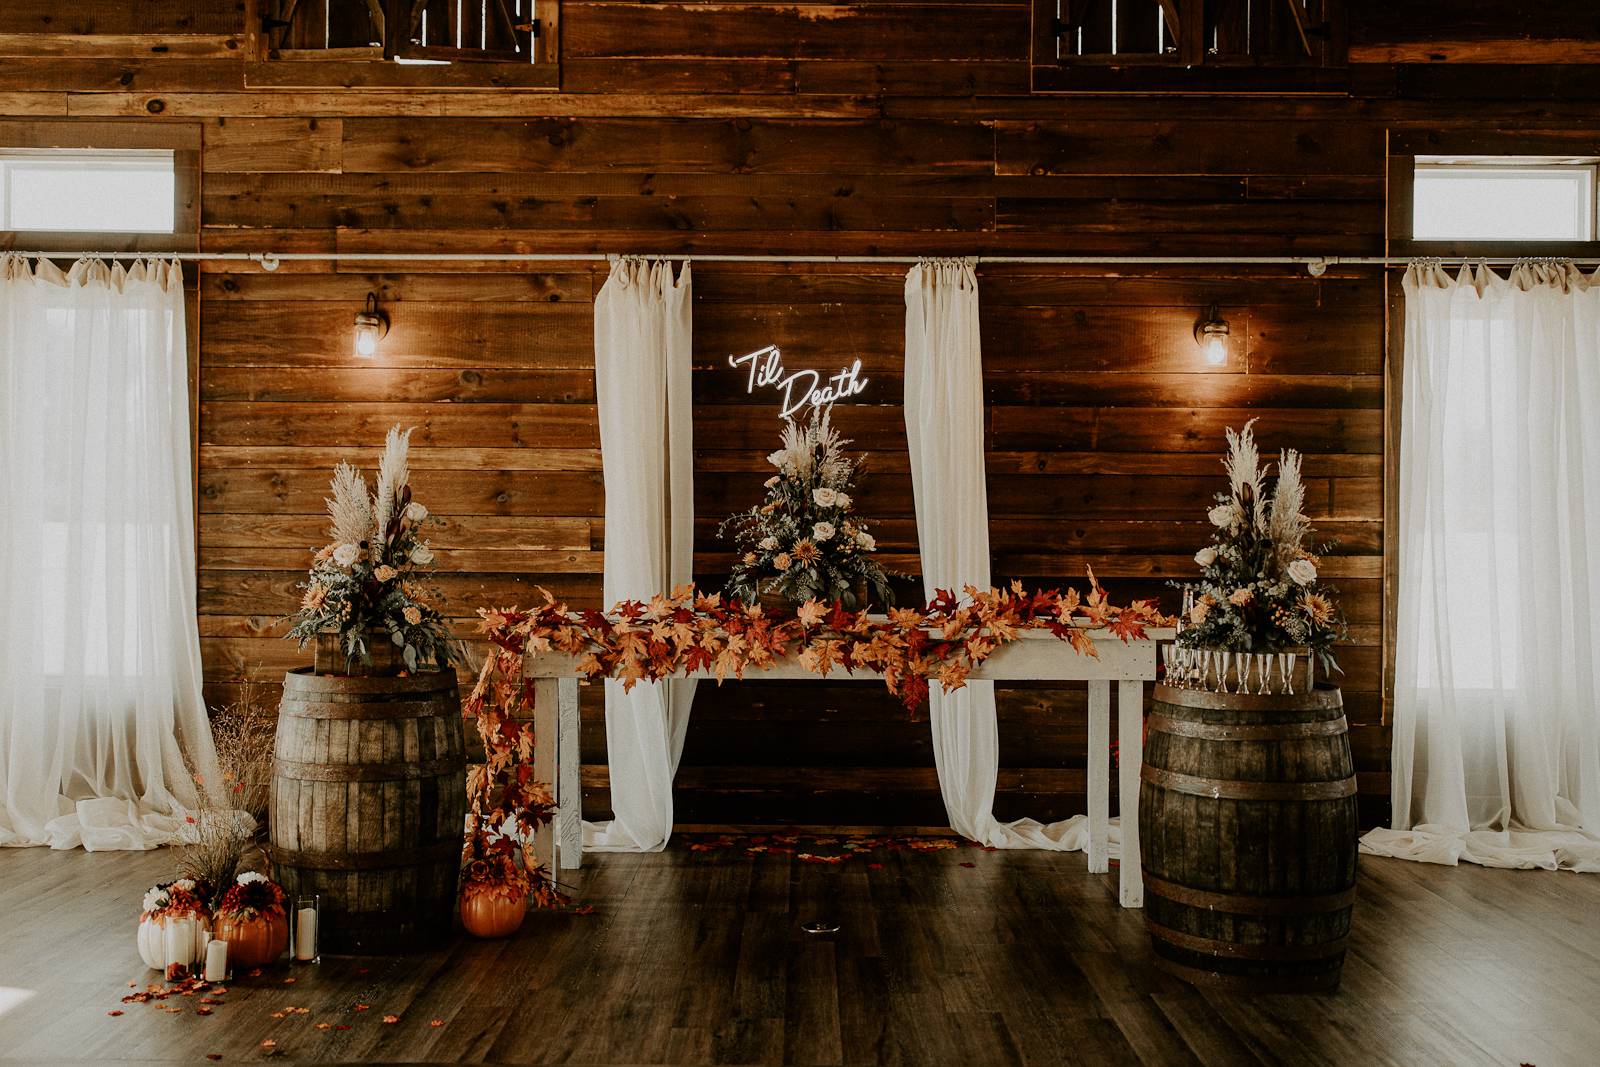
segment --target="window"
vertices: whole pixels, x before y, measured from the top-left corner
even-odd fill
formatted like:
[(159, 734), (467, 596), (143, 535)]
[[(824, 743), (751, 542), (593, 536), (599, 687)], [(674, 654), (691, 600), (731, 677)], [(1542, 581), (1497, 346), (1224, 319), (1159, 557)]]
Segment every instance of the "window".
[(1157, 88), (1170, 89), (1314, 89), (1338, 85), (1344, 60), (1342, 5), (1329, 0), (1034, 0), (1033, 76), (1035, 89)]
[(1596, 239), (1597, 163), (1592, 161), (1577, 162), (1515, 156), (1451, 158), (1421, 155), (1415, 158), (1412, 199), (1412, 239), (1425, 241), (1486, 240), (1537, 241), (1591, 241)]
[(174, 152), (169, 150), (0, 149), (0, 230), (18, 231), (173, 234), (176, 229), (176, 186)]

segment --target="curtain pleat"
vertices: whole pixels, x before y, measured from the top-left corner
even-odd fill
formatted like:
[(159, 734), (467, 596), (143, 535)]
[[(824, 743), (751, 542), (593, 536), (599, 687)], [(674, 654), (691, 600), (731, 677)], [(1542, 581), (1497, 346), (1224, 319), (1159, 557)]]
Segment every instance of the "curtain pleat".
[(1436, 263), (1418, 262), (1407, 270), (1399, 482), (1399, 555), (1392, 775), (1393, 828), (1372, 831), (1363, 840), (1364, 851), (1433, 863), (1600, 870), (1600, 699), (1595, 612), (1600, 609), (1600, 286), (1567, 263), (1518, 264), (1504, 279), (1480, 265), (1451, 276)]
[[(605, 492), (604, 602), (608, 607), (627, 598), (642, 601), (692, 581), (693, 555), (692, 416), (690, 385), (692, 334), (692, 279), (686, 263), (675, 281), (671, 263), (627, 258), (616, 262), (595, 303), (596, 384)], [(683, 680), (639, 684), (625, 692), (620, 682), (605, 681), (607, 741), (614, 821), (584, 824), (585, 849), (596, 851), (658, 851), (665, 847), (673, 825), (672, 783), (681, 754), (696, 682)]]
[(198, 795), (182, 755), (215, 785), (215, 761), (204, 703), (197, 627), (184, 304), (181, 270), (175, 262), (137, 262), (128, 267), (85, 258), (64, 272), (50, 262), (0, 256), (0, 605), (0, 844), (96, 849), (148, 849), (174, 840)]

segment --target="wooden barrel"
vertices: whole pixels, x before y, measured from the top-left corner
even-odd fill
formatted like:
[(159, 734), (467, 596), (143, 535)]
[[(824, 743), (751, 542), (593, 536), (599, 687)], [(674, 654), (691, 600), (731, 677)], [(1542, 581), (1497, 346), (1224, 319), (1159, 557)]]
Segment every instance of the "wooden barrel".
[(1339, 689), (1322, 688), (1298, 695), (1249, 695), (1200, 692), (1157, 685), (1148, 724), (1140, 791), (1139, 828), (1146, 894), (1146, 919), (1158, 965), (1195, 983), (1264, 992), (1335, 989), (1338, 985), (1355, 893), (1358, 825), (1353, 762)]
[(400, 677), (352, 677), (317, 675), (304, 668), (286, 673), (277, 731), (269, 821), (274, 872), (290, 897), (318, 893), (322, 904), (322, 950), (335, 953), (390, 953), (425, 946), (452, 930), (466, 807), (464, 739), (457, 679), (453, 670)]

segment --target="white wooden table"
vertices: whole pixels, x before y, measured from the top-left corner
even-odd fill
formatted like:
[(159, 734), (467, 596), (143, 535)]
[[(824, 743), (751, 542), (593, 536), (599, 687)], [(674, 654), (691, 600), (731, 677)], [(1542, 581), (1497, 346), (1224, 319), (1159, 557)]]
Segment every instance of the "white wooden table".
[[(1143, 682), (1156, 680), (1158, 642), (1172, 640), (1172, 629), (1149, 629), (1148, 639), (1127, 643), (1103, 630), (1086, 631), (1099, 653), (1098, 658), (1083, 655), (1045, 630), (1024, 631), (1019, 640), (999, 647), (970, 677), (975, 680), (1088, 682), (1088, 872), (1108, 872), (1110, 727), (1111, 685), (1117, 683), (1121, 828), (1120, 901), (1124, 907), (1143, 907), (1143, 889), (1137, 819), (1139, 782), (1143, 744)], [(565, 870), (581, 866), (582, 842), (577, 658), (553, 652), (528, 652), (524, 662), (524, 677), (535, 683), (536, 777), (551, 784), (557, 805), (553, 831), (543, 828), (535, 841), (535, 855), (553, 875), (557, 858)], [(884, 682), (878, 671), (835, 671), (824, 680), (789, 657), (765, 668), (745, 670), (745, 680)], [(703, 671), (677, 676), (716, 680)]]

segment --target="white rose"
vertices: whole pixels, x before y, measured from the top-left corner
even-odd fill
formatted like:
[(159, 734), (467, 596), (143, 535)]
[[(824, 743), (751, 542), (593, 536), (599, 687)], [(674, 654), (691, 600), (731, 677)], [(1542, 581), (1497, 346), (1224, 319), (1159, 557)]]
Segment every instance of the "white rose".
[(1315, 566), (1309, 559), (1297, 559), (1288, 566), (1288, 576), (1296, 583), (1302, 586), (1309, 585), (1317, 579), (1317, 571)]
[(865, 551), (870, 552), (875, 550), (876, 545), (875, 538), (871, 535), (863, 531), (858, 534), (856, 539), (859, 546)]
[(819, 507), (832, 507), (837, 504), (838, 494), (834, 489), (823, 487), (819, 487), (813, 490), (813, 499)]
[(404, 511), (405, 518), (413, 522), (420, 522), (427, 517), (428, 513), (426, 507), (418, 502), (413, 501), (407, 505)]
[(1196, 553), (1194, 558), (1196, 563), (1203, 568), (1211, 566), (1216, 561), (1218, 554), (1214, 547), (1207, 546)]
[(419, 544), (412, 549), (409, 557), (412, 563), (421, 566), (425, 566), (433, 562), (434, 558), (434, 554), (425, 546)]
[(334, 549), (333, 556), (334, 561), (341, 567), (348, 567), (355, 563), (359, 555), (359, 549), (357, 545), (345, 542)]
[(852, 502), (851, 497), (842, 492), (836, 492), (836, 506), (841, 509), (850, 509)]
[(777, 550), (779, 543), (775, 537), (769, 536), (762, 539), (759, 543), (759, 547), (765, 551), (772, 551)]
[(769, 463), (781, 470), (785, 470), (790, 466), (789, 457), (787, 450), (779, 450), (770, 454), (767, 458)]
[(1214, 506), (1208, 513), (1209, 522), (1220, 528), (1226, 528), (1234, 522), (1237, 511), (1236, 506), (1231, 502)]
[(830, 523), (824, 521), (813, 524), (812, 533), (814, 540), (820, 543), (828, 540), (834, 536), (836, 532), (835, 527)]

